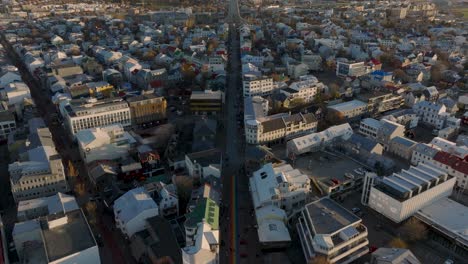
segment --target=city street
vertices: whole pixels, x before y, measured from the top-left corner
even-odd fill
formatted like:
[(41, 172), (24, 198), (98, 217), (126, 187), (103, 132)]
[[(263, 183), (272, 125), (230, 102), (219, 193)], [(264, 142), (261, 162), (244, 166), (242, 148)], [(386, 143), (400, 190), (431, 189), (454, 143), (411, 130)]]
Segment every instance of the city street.
[[(22, 76), (23, 81), (27, 84), (30, 89), (32, 98), (33, 98), (40, 115), (48, 126), (51, 132), (56, 147), (62, 158), (64, 166), (67, 167), (70, 159), (73, 163), (75, 168), (78, 172), (78, 176), (79, 180), (83, 181), (85, 185), (85, 191), (77, 193), (73, 192), (76, 198), (78, 204), (86, 212), (84, 205), (88, 202), (91, 190), (87, 183), (87, 175), (85, 167), (81, 160), (78, 149), (72, 142), (67, 132), (61, 123), (52, 123), (52, 114), (56, 113), (56, 109), (51, 100), (48, 92), (44, 92), (40, 84), (39, 80), (35, 79), (27, 69), (17, 54), (13, 50), (10, 44), (6, 42), (4, 35), (2, 33), (0, 40), (6, 51), (10, 60), (19, 70)], [(117, 233), (112, 237), (108, 236), (104, 236), (104, 247), (100, 248), (103, 263), (118, 263), (118, 261), (123, 261), (123, 263), (134, 263), (134, 260), (126, 246), (128, 244), (121, 235)], [(74, 177), (66, 176), (71, 190), (75, 190), (75, 186), (79, 181)], [(106, 233), (101, 224), (98, 227), (100, 233)], [(114, 246), (117, 242), (118, 247)]]
[(230, 33), (228, 42), (230, 47), (228, 64), (227, 85), (225, 91), (224, 120), (224, 136), (225, 142), (224, 146), (223, 183), (222, 205), (220, 221), (221, 236), (220, 263), (253, 263), (258, 262), (261, 255), (256, 231), (253, 227), (255, 222), (248, 186), (248, 175), (245, 174), (244, 167), (245, 155), (244, 157), (245, 143), (237, 123), (239, 109), (243, 106), (242, 96), (240, 46), (238, 31), (235, 22), (239, 22), (240, 18), (238, 12), (237, 1), (233, 0), (229, 5), (231, 22), (229, 30)]

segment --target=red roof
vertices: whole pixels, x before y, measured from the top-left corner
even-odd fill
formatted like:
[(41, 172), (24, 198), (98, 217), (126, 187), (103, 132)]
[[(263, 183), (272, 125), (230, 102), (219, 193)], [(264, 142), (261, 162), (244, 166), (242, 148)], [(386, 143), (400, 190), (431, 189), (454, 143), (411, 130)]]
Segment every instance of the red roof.
[(434, 160), (439, 162), (445, 165), (447, 165), (453, 169), (460, 172), (464, 174), (468, 174), (468, 161), (467, 161), (456, 156), (443, 151), (439, 151), (434, 157)]

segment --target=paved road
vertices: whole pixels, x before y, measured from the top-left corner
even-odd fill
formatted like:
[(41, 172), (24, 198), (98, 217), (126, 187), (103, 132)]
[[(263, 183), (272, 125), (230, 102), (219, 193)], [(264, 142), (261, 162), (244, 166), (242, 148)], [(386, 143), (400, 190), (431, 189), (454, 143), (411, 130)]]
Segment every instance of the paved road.
[[(13, 50), (10, 45), (6, 41), (2, 33), (0, 36), (0, 43), (3, 44), (9, 58), (20, 71), (23, 81), (29, 86), (33, 98), (40, 115), (48, 126), (52, 134), (53, 139), (57, 149), (63, 160), (64, 166), (68, 166), (68, 161), (72, 160), (76, 169), (78, 170), (78, 178), (66, 176), (71, 190), (74, 190), (74, 186), (80, 181), (84, 181), (86, 187), (86, 191), (82, 193), (75, 193), (77, 202), (80, 207), (88, 203), (91, 189), (88, 185), (88, 180), (86, 168), (81, 160), (78, 149), (71, 141), (66, 130), (60, 123), (56, 124), (52, 122), (51, 114), (56, 113), (56, 109), (50, 99), (48, 91), (43, 90), (40, 84), (40, 81), (34, 78), (27, 69), (17, 54)], [(101, 254), (101, 259), (102, 263), (119, 263), (123, 261), (125, 263), (135, 263), (126, 245), (128, 244), (118, 232), (117, 230), (114, 230), (115, 235), (111, 236), (105, 235), (109, 232), (106, 228), (110, 224), (114, 224), (108, 222), (107, 225), (97, 225), (98, 232), (104, 235), (104, 247), (100, 248)]]
[(229, 45), (229, 54), (228, 69), (223, 121), (224, 127), (224, 149), (225, 161), (223, 165), (223, 201), (221, 218), (220, 222), (221, 236), (220, 263), (256, 263), (262, 257), (258, 242), (258, 237), (256, 231), (253, 227), (255, 223), (250, 196), (248, 188), (248, 177), (245, 173), (244, 168), (245, 155), (244, 157), (245, 145), (242, 130), (238, 125), (238, 114), (243, 109), (239, 33), (235, 24), (240, 21), (237, 4), (237, 0), (233, 0), (229, 3), (230, 8), (235, 8), (234, 12), (229, 11), (231, 22), (229, 29), (230, 33), (228, 41)]

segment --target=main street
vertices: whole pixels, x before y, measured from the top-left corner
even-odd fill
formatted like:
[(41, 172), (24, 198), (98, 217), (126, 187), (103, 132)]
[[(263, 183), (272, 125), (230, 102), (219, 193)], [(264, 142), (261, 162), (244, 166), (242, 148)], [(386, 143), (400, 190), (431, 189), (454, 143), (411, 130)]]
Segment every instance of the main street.
[[(73, 165), (78, 172), (78, 177), (72, 177), (67, 174), (67, 180), (72, 191), (74, 190), (76, 185), (80, 183), (85, 183), (85, 190), (82, 192), (74, 192), (78, 205), (86, 212), (86, 208), (84, 206), (89, 200), (91, 189), (87, 183), (87, 172), (79, 154), (78, 148), (73, 144), (67, 132), (61, 123), (53, 123), (53, 114), (58, 112), (50, 98), (49, 92), (40, 85), (40, 81), (35, 78), (28, 70), (20, 58), (14, 51), (11, 46), (5, 39), (3, 33), (0, 36), (0, 42), (3, 46), (11, 62), (17, 67), (21, 74), (23, 81), (27, 84), (30, 89), (31, 95), (37, 107), (39, 114), (44, 120), (51, 132), (53, 140), (65, 166), (68, 166), (68, 161), (72, 161)], [(119, 233), (113, 232), (109, 229), (109, 222), (100, 225), (100, 221), (103, 221), (101, 217), (96, 217), (98, 222), (97, 228), (100, 234), (104, 234), (104, 247), (100, 248), (101, 255), (103, 263), (134, 263), (134, 260), (126, 246), (127, 243)]]
[(224, 138), (225, 136), (223, 169), (222, 212), (220, 221), (221, 227), (221, 238), (220, 263), (253, 263), (258, 262), (261, 255), (258, 242), (252, 205), (248, 188), (248, 175), (246, 175), (244, 170), (245, 150), (245, 144), (242, 131), (244, 130), (239, 126), (238, 117), (242, 123), (244, 117), (240, 114), (243, 109), (243, 102), (241, 76), (240, 45), (238, 27), (241, 20), (238, 7), (237, 0), (231, 0), (229, 3), (228, 19), (230, 20), (228, 46), (229, 44), (229, 52), (227, 82), (225, 93), (224, 116)]

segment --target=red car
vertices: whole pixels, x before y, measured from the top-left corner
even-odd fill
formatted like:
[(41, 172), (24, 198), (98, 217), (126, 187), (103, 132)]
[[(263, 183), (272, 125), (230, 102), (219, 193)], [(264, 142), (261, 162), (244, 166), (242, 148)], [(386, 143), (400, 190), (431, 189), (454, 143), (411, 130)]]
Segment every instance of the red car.
[(374, 252), (379, 248), (375, 246), (370, 246), (369, 251), (369, 253), (372, 253)]
[(243, 239), (241, 240), (240, 241), (241, 246), (242, 245), (246, 245), (247, 243), (247, 241)]

